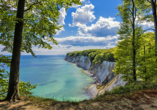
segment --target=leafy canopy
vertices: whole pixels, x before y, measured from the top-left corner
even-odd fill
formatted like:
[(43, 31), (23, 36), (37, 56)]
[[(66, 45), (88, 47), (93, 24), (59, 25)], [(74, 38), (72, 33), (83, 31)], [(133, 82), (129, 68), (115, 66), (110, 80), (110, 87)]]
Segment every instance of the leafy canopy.
[[(82, 5), (83, 4), (79, 1), (81, 0), (25, 0), (25, 6), (24, 19), (20, 19), (24, 22), (22, 36), (22, 45), (21, 50), (22, 52), (26, 51), (27, 53), (31, 53), (34, 57), (35, 55), (32, 49), (32, 46), (37, 46), (39, 47), (51, 49), (52, 47), (51, 45), (46, 42), (47, 41), (51, 42), (57, 45), (58, 44), (56, 40), (52, 37), (57, 33), (54, 31), (59, 30), (60, 30), (62, 26), (60, 26), (58, 22), (59, 16), (60, 15), (59, 10), (64, 7), (66, 10), (70, 7), (71, 7), (73, 3), (78, 5)], [(2, 50), (5, 51), (12, 52), (13, 46), (14, 34), (15, 26), (15, 22), (16, 24), (18, 18), (16, 18), (17, 8), (18, 0), (1, 0), (0, 7), (0, 44), (4, 45), (6, 47)]]

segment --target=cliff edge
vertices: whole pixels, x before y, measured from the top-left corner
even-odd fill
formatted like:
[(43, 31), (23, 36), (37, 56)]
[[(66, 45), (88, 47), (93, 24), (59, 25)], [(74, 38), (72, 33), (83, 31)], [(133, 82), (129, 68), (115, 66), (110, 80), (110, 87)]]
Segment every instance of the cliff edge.
[(90, 60), (87, 56), (68, 56), (68, 54), (65, 58), (65, 60), (69, 62), (74, 63), (78, 66), (86, 70), (85, 73), (92, 77), (93, 77), (94, 81), (95, 79), (95, 84), (94, 84), (88, 88), (88, 91), (92, 96), (94, 98), (98, 95), (104, 93), (106, 91), (110, 91), (114, 88), (120, 86), (125, 86), (127, 82), (122, 80), (120, 77), (121, 77), (121, 73), (120, 75), (114, 75), (116, 74), (112, 71), (115, 67), (115, 62), (111, 62), (107, 61), (100, 62), (93, 65), (90, 64), (92, 64)]

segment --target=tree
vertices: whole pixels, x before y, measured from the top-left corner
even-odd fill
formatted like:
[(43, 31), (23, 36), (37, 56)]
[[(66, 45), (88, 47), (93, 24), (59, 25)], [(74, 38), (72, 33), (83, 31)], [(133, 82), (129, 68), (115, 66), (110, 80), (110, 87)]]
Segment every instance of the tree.
[[(80, 0), (32, 0), (34, 1), (28, 0), (1, 0), (0, 9), (0, 17), (1, 21), (0, 26), (0, 44), (4, 45), (6, 47), (2, 50), (5, 51), (12, 52), (11, 66), (10, 69), (9, 84), (7, 96), (4, 100), (14, 101), (17, 100), (15, 99), (20, 100), (19, 91), (19, 71), (20, 57), (21, 51), (26, 51), (27, 53), (31, 53), (34, 57), (35, 55), (32, 49), (32, 45), (36, 45), (35, 46), (39, 45), (39, 47), (51, 49), (52, 48), (48, 43), (44, 42), (45, 36), (47, 36), (47, 40), (57, 44), (57, 42), (53, 37), (54, 34), (56, 34), (55, 29), (59, 30), (63, 26), (58, 26), (58, 22), (59, 14), (59, 8), (65, 7), (67, 11), (67, 9), (74, 3), (80, 5), (82, 5), (81, 4)], [(14, 31), (14, 36), (13, 34)]]
[[(155, 54), (157, 57), (157, 16), (156, 9), (157, 11), (156, 7), (157, 3), (156, 5), (156, 0), (137, 0), (136, 2), (138, 3), (138, 7), (141, 11), (142, 12), (144, 13), (143, 19), (141, 20), (145, 20), (149, 22), (152, 21), (154, 22), (154, 26), (156, 28), (152, 30), (155, 31), (155, 42), (156, 46), (155, 50), (156, 54)], [(152, 13), (149, 12), (152, 10)]]
[(148, 0), (147, 1), (151, 3), (153, 15), (154, 20), (155, 32), (155, 37), (156, 51), (156, 57), (157, 55), (157, 22), (156, 9), (156, 0), (154, 1), (155, 0), (151, 0), (151, 2)]
[[(123, 2), (121, 6), (120, 4), (117, 8), (119, 12), (117, 15), (120, 15), (122, 18), (122, 22), (120, 26), (120, 29), (118, 29), (117, 34), (121, 35), (120, 36), (119, 40), (125, 40), (125, 41), (121, 43), (126, 43), (127, 45), (127, 42), (130, 42), (129, 40), (131, 39), (131, 44), (133, 46), (129, 48), (132, 50), (131, 54), (125, 53), (129, 55), (128, 56), (132, 54), (132, 58), (129, 59), (133, 61), (129, 61), (128, 63), (129, 65), (129, 62), (133, 62), (130, 64), (131, 68), (129, 70), (126, 66), (128, 72), (130, 70), (132, 71), (133, 79), (135, 82), (137, 78), (136, 73), (136, 55), (137, 45), (135, 43), (136, 39), (135, 41), (135, 36), (137, 37), (139, 36), (136, 36), (136, 31), (134, 30), (137, 30), (141, 32), (140, 26), (139, 28), (135, 23), (135, 20), (138, 14), (136, 13), (138, 13), (138, 9), (136, 7), (135, 1), (133, 0), (122, 0)], [(120, 67), (120, 63), (116, 63), (117, 65), (116, 69), (115, 71), (117, 75), (119, 71), (120, 70), (117, 70), (121, 68), (118, 68), (118, 64)], [(119, 59), (119, 62), (123, 63), (125, 60), (126, 59), (122, 60), (122, 62)], [(121, 45), (120, 43), (119, 46), (120, 48), (124, 49)], [(127, 48), (128, 52), (130, 51)], [(127, 60), (129, 60), (128, 58)]]
[(140, 46), (138, 50), (137, 57), (138, 61), (137, 65), (138, 65), (137, 69), (137, 73), (140, 79), (144, 81), (147, 81), (152, 82), (155, 78), (156, 80), (157, 72), (156, 74), (156, 69), (155, 67), (157, 66), (155, 53), (154, 48), (155, 50), (155, 33), (153, 32), (149, 32), (142, 34), (140, 37), (139, 42)]
[[(148, 22), (154, 22), (154, 28), (156, 29), (148, 29), (146, 30), (151, 30), (155, 31), (155, 39), (154, 37), (155, 41), (154, 39), (155, 43), (155, 50), (154, 48), (155, 54), (153, 54), (157, 57), (157, 18), (156, 14), (157, 16), (156, 9), (157, 11), (156, 7), (157, 3), (156, 5), (156, 0), (137, 0), (136, 2), (138, 5), (138, 10), (139, 8), (140, 12), (144, 13), (143, 14), (142, 18), (141, 16), (142, 20), (141, 18), (142, 22), (144, 20)], [(156, 67), (154, 67), (154, 65), (151, 66), (155, 68), (151, 68), (153, 69), (151, 70), (156, 70), (157, 68), (156, 69), (157, 65)], [(153, 57), (152, 55), (152, 59), (155, 59), (154, 55)], [(153, 72), (154, 74), (153, 77), (155, 74), (156, 72), (155, 71)], [(157, 63), (157, 58), (156, 60)], [(151, 12), (152, 10), (152, 14)]]

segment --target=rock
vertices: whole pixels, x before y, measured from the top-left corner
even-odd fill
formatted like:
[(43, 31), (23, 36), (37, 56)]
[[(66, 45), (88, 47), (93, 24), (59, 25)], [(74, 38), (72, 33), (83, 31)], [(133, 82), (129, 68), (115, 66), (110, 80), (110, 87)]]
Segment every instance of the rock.
[[(74, 63), (78, 66), (84, 69), (89, 71), (88, 74), (88, 75), (93, 77), (93, 78), (96, 82), (95, 81), (96, 85), (95, 86), (101, 83), (104, 85), (108, 84), (110, 82), (117, 76), (118, 78), (116, 80), (107, 90), (110, 91), (114, 88), (118, 87), (119, 86), (125, 86), (127, 82), (122, 80), (121, 77), (123, 75), (119, 74), (118, 76), (112, 71), (115, 67), (115, 62), (104, 61), (102, 62), (96, 63), (98, 64), (91, 65), (91, 63), (90, 59), (86, 56), (80, 56), (82, 57), (76, 56), (66, 56), (65, 59), (67, 61)], [(93, 95), (94, 97), (96, 93), (98, 93), (96, 89), (94, 89), (94, 87), (91, 89), (88, 90), (91, 92), (92, 95), (92, 91), (94, 91)], [(87, 72), (86, 73), (87, 75)]]

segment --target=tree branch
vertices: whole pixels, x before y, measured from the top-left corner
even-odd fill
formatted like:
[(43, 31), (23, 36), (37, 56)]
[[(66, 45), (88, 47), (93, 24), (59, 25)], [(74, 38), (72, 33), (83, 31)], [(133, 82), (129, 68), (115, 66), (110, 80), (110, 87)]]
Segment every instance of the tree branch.
[(150, 3), (152, 3), (148, 0), (146, 0)]
[(23, 11), (25, 12), (31, 9), (33, 5), (37, 4), (39, 2), (35, 3), (34, 2), (31, 6), (30, 4), (30, 7)]

